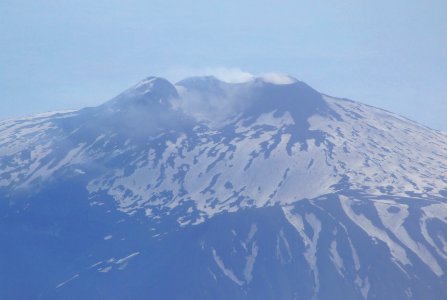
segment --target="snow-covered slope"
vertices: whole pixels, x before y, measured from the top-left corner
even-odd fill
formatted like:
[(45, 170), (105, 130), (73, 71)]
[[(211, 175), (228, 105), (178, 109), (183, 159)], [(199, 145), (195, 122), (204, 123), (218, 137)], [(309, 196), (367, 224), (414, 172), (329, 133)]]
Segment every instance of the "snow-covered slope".
[[(47, 205), (54, 202), (55, 192), (70, 208), (73, 195), (82, 200), (85, 210), (114, 215), (119, 219), (102, 224), (106, 231), (117, 231), (123, 219), (144, 231), (139, 236), (176, 246), (173, 232), (183, 232), (187, 236), (210, 225), (217, 234), (234, 236), (217, 240), (197, 233), (190, 243), (198, 246), (190, 253), (204, 252), (209, 259), (200, 262), (195, 271), (214, 283), (206, 286), (192, 284), (190, 293), (176, 295), (208, 299), (217, 295), (222, 298), (285, 299), (329, 298), (338, 288), (335, 282), (342, 281), (347, 291), (337, 291), (342, 298), (380, 298), (390, 292), (402, 299), (423, 295), (441, 299), (447, 294), (447, 136), (441, 133), (389, 112), (363, 104), (320, 94), (305, 84), (290, 77), (279, 82), (270, 78), (257, 78), (241, 83), (226, 83), (211, 77), (188, 78), (174, 85), (162, 78), (149, 77), (101, 106), (77, 111), (59, 112), (0, 122), (0, 189), (2, 222), (15, 228), (13, 213), (33, 216), (29, 224), (48, 222)], [(106, 249), (92, 251), (91, 256), (105, 255), (95, 268), (94, 278), (115, 268), (122, 269), (134, 260), (146, 265), (155, 246), (142, 245), (115, 259)], [(56, 292), (69, 288), (72, 283), (94, 275), (81, 275), (84, 261), (75, 252), (72, 256), (83, 263), (71, 267), (77, 271), (55, 285)], [(115, 237), (111, 233), (93, 241), (102, 247)], [(123, 229), (118, 249), (125, 249), (129, 233)], [(243, 217), (246, 212), (253, 218), (253, 223), (237, 227)], [(269, 213), (279, 219), (270, 228), (264, 224)], [(138, 287), (155, 293), (156, 287), (138, 281)], [(384, 279), (395, 280), (397, 289), (391, 292)], [(277, 278), (290, 278), (281, 283), (263, 273), (270, 272)], [(303, 278), (295, 267), (302, 262)], [(221, 289), (228, 285), (232, 288), (226, 295)], [(72, 195), (65, 195), (66, 188), (73, 188)], [(45, 293), (55, 298), (51, 287)], [(76, 209), (61, 214), (78, 214)], [(95, 297), (93, 292), (86, 292), (85, 297)], [(164, 294), (159, 291), (155, 294), (162, 300)], [(35, 201), (43, 206), (32, 208)], [(56, 209), (52, 217), (61, 213)], [(277, 241), (267, 244), (269, 238)]]

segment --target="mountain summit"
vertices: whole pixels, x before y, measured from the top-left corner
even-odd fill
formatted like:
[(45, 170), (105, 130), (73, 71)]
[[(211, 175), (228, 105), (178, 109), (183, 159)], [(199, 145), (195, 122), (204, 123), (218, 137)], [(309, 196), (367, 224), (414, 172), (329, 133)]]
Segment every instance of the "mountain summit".
[(447, 136), (395, 114), (353, 101), (327, 96), (290, 76), (264, 76), (237, 83), (227, 83), (212, 76), (187, 78), (175, 84), (159, 77), (149, 77), (100, 106), (67, 112), (59, 112), (0, 122), (0, 242), (7, 248), (0, 258), (0, 298), (85, 299), (444, 299), (447, 291)]

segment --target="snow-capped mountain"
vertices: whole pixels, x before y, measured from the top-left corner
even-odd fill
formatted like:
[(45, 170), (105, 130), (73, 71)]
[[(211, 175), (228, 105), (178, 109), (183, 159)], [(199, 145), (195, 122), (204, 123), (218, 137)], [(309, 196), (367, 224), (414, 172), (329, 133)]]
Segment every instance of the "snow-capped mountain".
[(101, 106), (73, 111), (50, 113), (0, 122), (0, 240), (3, 250), (0, 257), (0, 298), (11, 299), (360, 299), (446, 299), (447, 292), (447, 136), (392, 113), (356, 102), (324, 95), (292, 77), (275, 78), (259, 77), (240, 83), (227, 83), (210, 76), (188, 78), (175, 84), (161, 78), (149, 77)]

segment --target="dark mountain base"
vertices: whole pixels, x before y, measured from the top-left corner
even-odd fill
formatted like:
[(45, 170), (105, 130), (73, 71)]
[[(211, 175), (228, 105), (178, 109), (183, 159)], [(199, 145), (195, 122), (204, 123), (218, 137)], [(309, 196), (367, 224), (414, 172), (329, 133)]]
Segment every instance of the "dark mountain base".
[[(79, 186), (56, 184), (31, 199), (15, 196), (14, 202), (2, 201), (0, 209), (0, 244), (4, 245), (0, 259), (0, 299), (313, 299), (395, 299), (445, 299), (447, 288), (445, 276), (438, 278), (416, 257), (411, 266), (401, 266), (390, 258), (390, 251), (385, 243), (372, 239), (346, 216), (336, 196), (325, 199), (298, 202), (290, 212), (303, 218), (304, 231), (300, 233), (289, 221), (280, 206), (244, 210), (234, 213), (223, 213), (201, 224), (182, 228), (177, 225), (175, 216), (156, 220), (137, 214), (130, 216), (116, 210), (113, 200), (104, 197), (103, 205), (94, 205), (95, 201), (89, 200), (79, 182)], [(445, 225), (433, 223), (434, 229), (445, 232)], [(361, 200), (359, 210), (371, 205), (368, 200)], [(378, 222), (377, 216), (370, 215), (371, 222)]]

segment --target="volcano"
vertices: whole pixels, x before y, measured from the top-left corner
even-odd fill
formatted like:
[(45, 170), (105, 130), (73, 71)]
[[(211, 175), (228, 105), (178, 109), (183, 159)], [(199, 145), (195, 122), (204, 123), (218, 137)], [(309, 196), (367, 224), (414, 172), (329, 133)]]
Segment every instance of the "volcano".
[(211, 76), (187, 78), (174, 84), (163, 78), (149, 77), (102, 105), (73, 111), (54, 112), (0, 122), (0, 299), (447, 299), (447, 135), (390, 112), (357, 102), (325, 95), (291, 76), (281, 81), (266, 77), (255, 77), (244, 82), (228, 83)]

